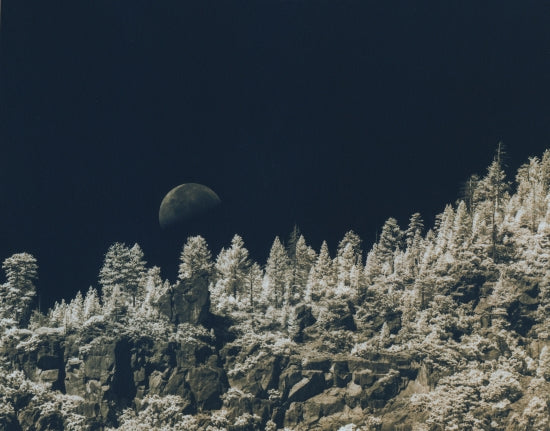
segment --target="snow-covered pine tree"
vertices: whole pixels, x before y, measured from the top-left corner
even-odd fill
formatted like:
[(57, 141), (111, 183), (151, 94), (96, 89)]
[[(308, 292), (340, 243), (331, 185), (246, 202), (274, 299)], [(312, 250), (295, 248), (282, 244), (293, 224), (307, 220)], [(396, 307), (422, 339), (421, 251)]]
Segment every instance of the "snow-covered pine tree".
[(191, 284), (200, 278), (208, 279), (212, 274), (214, 265), (212, 261), (211, 253), (205, 239), (201, 236), (194, 236), (188, 238), (186, 243), (183, 248), (180, 258), (180, 262), (178, 274), (178, 280)]
[(497, 261), (499, 257), (499, 247), (501, 244), (500, 229), (503, 219), (503, 210), (508, 199), (509, 184), (506, 179), (506, 175), (503, 168), (503, 151), (500, 142), (494, 158), (490, 166), (488, 167), (486, 176), (480, 181), (476, 190), (476, 199), (479, 203), (476, 208), (475, 215), (479, 215), (478, 220), (479, 223), (486, 224), (490, 233), (490, 249), (488, 251), (493, 261)]
[(520, 226), (529, 228), (532, 232), (536, 232), (539, 223), (544, 217), (546, 213), (547, 203), (546, 198), (548, 187), (546, 182), (548, 173), (543, 171), (543, 166), (538, 157), (532, 157), (527, 164), (522, 165), (518, 170), (516, 177), (516, 181), (518, 185), (516, 195), (517, 203), (521, 209), (518, 215)]
[(437, 232), (437, 236), (435, 246), (435, 251), (438, 257), (441, 258), (447, 253), (449, 245), (451, 244), (452, 240), (454, 221), (455, 215), (454, 210), (451, 205), (446, 205), (444, 210), (440, 217), (440, 223), (439, 228)]
[(145, 277), (144, 290), (144, 299), (141, 305), (140, 313), (147, 317), (152, 316), (158, 316), (159, 312), (157, 307), (161, 294), (163, 286), (163, 282), (160, 274), (161, 270), (158, 266), (154, 266), (148, 270)]
[(382, 267), (378, 255), (377, 251), (378, 245), (375, 243), (367, 254), (366, 259), (364, 271), (364, 275), (367, 285), (372, 285), (377, 278), (382, 274)]
[(287, 254), (291, 262), (291, 266), (293, 264), (296, 258), (296, 250), (299, 239), (302, 236), (299, 227), (295, 224), (292, 231), (289, 235), (286, 246)]
[(316, 263), (312, 268), (309, 276), (306, 291), (306, 301), (312, 300), (316, 302), (320, 301), (321, 299), (331, 295), (331, 291), (335, 290), (336, 282), (336, 275), (333, 267), (333, 263), (331, 259), (326, 241), (323, 241)]
[(290, 262), (286, 251), (279, 238), (280, 237), (276, 237), (272, 245), (269, 256), (266, 263), (266, 267), (264, 281), (265, 296), (271, 299), (273, 304), (277, 309), (282, 307), (289, 287), (290, 275)]
[(394, 254), (397, 249), (401, 248), (402, 244), (403, 234), (395, 218), (391, 217), (384, 223), (382, 230), (379, 241), (378, 240), (376, 251), (377, 258), (380, 263), (382, 270), (385, 274), (391, 274), (394, 270)]
[(68, 305), (67, 312), (67, 320), (68, 326), (73, 327), (77, 327), (81, 326), (84, 321), (84, 299), (81, 292), (79, 290), (75, 296)]
[(83, 315), (84, 321), (94, 316), (101, 314), (101, 305), (99, 301), (99, 296), (97, 291), (94, 287), (90, 286), (84, 298), (83, 309)]
[(60, 327), (65, 325), (65, 316), (67, 312), (67, 305), (64, 299), (62, 299), (61, 302), (55, 302), (54, 306), (48, 311), (49, 326), (53, 327)]
[(250, 267), (245, 276), (245, 282), (247, 291), (248, 303), (251, 312), (254, 313), (259, 305), (265, 308), (269, 305), (267, 299), (262, 298), (262, 286), (263, 282), (264, 274), (259, 264), (254, 262)]
[(126, 315), (128, 308), (129, 302), (126, 298), (126, 296), (119, 285), (115, 284), (110, 290), (110, 295), (103, 299), (103, 311), (104, 315), (111, 318), (116, 322), (120, 321)]
[(471, 216), (474, 212), (478, 197), (476, 192), (480, 179), (477, 174), (472, 174), (468, 179), (463, 185), (461, 192), (461, 196), (462, 200), (466, 203), (467, 209)]
[(232, 296), (235, 300), (239, 300), (244, 292), (245, 295), (248, 291), (244, 290), (245, 284), (245, 278), (251, 263), (249, 259), (249, 255), (248, 251), (244, 246), (244, 240), (237, 234), (232, 238), (231, 247), (221, 250), (216, 260), (215, 264), (216, 276), (217, 280), (211, 292), (213, 301), (219, 301), (228, 296)]
[(37, 273), (38, 267), (36, 259), (30, 253), (17, 253), (4, 260), (2, 267), (6, 275), (7, 282), (0, 286), (0, 297), (2, 298), (1, 315), (3, 317), (12, 318), (21, 325), (26, 325), (30, 316), (32, 303), (36, 295), (36, 290), (34, 284), (38, 277)]
[(117, 242), (110, 246), (105, 256), (103, 267), (101, 268), (99, 279), (102, 289), (103, 302), (104, 304), (110, 301), (109, 297), (113, 294), (114, 287), (118, 286), (119, 295), (124, 297), (123, 302), (126, 301), (135, 307), (136, 303), (136, 297), (140, 294), (139, 290), (145, 273), (145, 264), (143, 252), (138, 244), (130, 248), (124, 244)]
[(307, 245), (306, 241), (303, 235), (301, 235), (296, 243), (294, 260), (291, 259), (291, 273), (289, 285), (289, 299), (292, 304), (296, 304), (304, 299), (306, 286), (310, 271), (315, 262), (317, 257), (315, 252), (311, 247)]
[(411, 215), (408, 227), (405, 233), (405, 237), (406, 249), (404, 259), (405, 282), (412, 282), (418, 273), (418, 268), (422, 253), (424, 223), (420, 213), (415, 213)]
[(348, 231), (340, 242), (337, 249), (337, 253), (335, 261), (338, 285), (344, 287), (351, 287), (351, 275), (352, 269), (355, 271), (362, 270), (362, 253), (361, 244), (362, 242), (359, 236), (353, 231)]

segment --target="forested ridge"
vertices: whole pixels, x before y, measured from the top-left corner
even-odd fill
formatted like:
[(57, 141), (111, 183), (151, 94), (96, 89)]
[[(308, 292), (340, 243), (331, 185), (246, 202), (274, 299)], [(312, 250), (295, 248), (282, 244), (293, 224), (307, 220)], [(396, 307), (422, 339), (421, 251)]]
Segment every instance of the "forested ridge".
[(550, 430), (550, 150), (528, 160), (513, 177), (506, 174), (500, 146), (485, 173), (467, 179), (456, 203), (447, 205), (430, 228), (416, 212), (404, 226), (392, 217), (385, 222), (372, 248), (364, 253), (361, 238), (352, 231), (346, 233), (332, 254), (326, 241), (315, 251), (296, 226), (287, 238), (275, 238), (265, 264), (252, 261), (242, 237), (238, 235), (214, 257), (202, 236), (188, 237), (181, 251), (177, 281), (164, 280), (158, 267), (147, 266), (141, 246), (114, 243), (106, 253), (97, 288), (92, 287), (42, 313), (36, 309), (35, 283), (39, 273), (36, 260), (28, 253), (14, 254), (2, 263), (7, 279), (0, 287), (0, 430), (264, 430)]

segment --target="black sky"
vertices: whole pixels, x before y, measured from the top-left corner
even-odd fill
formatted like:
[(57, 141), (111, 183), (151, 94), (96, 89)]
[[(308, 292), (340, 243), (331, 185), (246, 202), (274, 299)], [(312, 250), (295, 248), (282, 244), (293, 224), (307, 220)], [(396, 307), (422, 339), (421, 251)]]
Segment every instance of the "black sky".
[(446, 203), (455, 201), (460, 185), (471, 173), (483, 173), (499, 140), (507, 145), (510, 174), (530, 155), (537, 155), (550, 146), (550, 4), (546, 1), (480, 1), (258, 0), (254, 1), (96, 0), (45, 1), (3, 0), (1, 40), (0, 259), (22, 250), (32, 252), (39, 260), (41, 279), (39, 285), (46, 303), (96, 284), (103, 255), (112, 241), (139, 242), (150, 263), (162, 265), (165, 275), (173, 278), (183, 237), (160, 232), (157, 219), (159, 202), (168, 190), (184, 182), (202, 182), (216, 191), (224, 203), (218, 217), (190, 226), (190, 232), (200, 231), (216, 251), (238, 231), (257, 260), (264, 260), (275, 235), (286, 236), (296, 221), (316, 249), (325, 238), (333, 249), (346, 231), (354, 228), (369, 246), (386, 218), (394, 215), (404, 227), (410, 214), (419, 210), (430, 223)]

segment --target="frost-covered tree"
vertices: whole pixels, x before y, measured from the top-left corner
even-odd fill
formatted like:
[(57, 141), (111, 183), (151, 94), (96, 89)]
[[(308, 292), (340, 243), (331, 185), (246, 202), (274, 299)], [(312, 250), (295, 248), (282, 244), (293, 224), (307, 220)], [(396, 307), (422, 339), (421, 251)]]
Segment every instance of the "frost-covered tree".
[(454, 210), (451, 205), (447, 205), (444, 210), (442, 214), (438, 217), (439, 220), (435, 245), (435, 252), (439, 258), (444, 256), (452, 242), (453, 231), (454, 221), (455, 215)]
[(197, 280), (201, 278), (207, 281), (212, 274), (214, 265), (212, 261), (211, 254), (205, 239), (201, 236), (189, 237), (183, 248), (180, 258), (180, 263), (178, 275), (179, 280), (187, 283), (192, 284)]
[(326, 241), (324, 241), (321, 246), (319, 255), (315, 264), (312, 268), (309, 276), (306, 291), (306, 301), (312, 300), (314, 301), (318, 301), (327, 296), (330, 296), (330, 291), (334, 290), (336, 283), (336, 275), (333, 267), (333, 263), (331, 259)]
[(262, 295), (262, 285), (264, 274), (259, 264), (253, 263), (250, 267), (245, 276), (245, 283), (248, 293), (247, 297), (250, 308), (253, 314), (255, 312), (257, 307), (261, 305), (262, 306), (267, 307), (268, 303), (267, 298), (264, 299)]
[(296, 258), (296, 252), (297, 244), (301, 236), (302, 236), (299, 227), (295, 224), (292, 231), (289, 235), (286, 246), (287, 254), (291, 262), (291, 266), (293, 264)]
[(140, 312), (146, 316), (158, 315), (158, 302), (161, 297), (163, 290), (163, 281), (160, 274), (160, 267), (154, 266), (148, 270), (145, 277), (144, 290), (144, 299), (142, 303)]
[(376, 253), (377, 258), (381, 265), (382, 269), (385, 273), (393, 273), (394, 269), (394, 254), (401, 246), (403, 235), (396, 219), (391, 217), (384, 223), (380, 237), (380, 238), (377, 244)]
[(548, 172), (545, 172), (545, 167), (541, 162), (538, 157), (533, 157), (529, 159), (529, 163), (523, 165), (519, 168), (516, 176), (517, 190), (515, 197), (517, 208), (517, 216), (520, 226), (529, 228), (532, 232), (536, 231), (541, 220), (544, 219), (547, 209), (547, 198), (548, 186), (547, 181)]
[(362, 258), (361, 239), (354, 231), (348, 231), (340, 242), (337, 249), (337, 253), (335, 261), (338, 284), (344, 286), (351, 286), (351, 279), (352, 271), (362, 271)]
[(83, 312), (84, 316), (83, 316), (86, 320), (101, 313), (101, 305), (99, 299), (99, 295), (97, 291), (94, 287), (90, 286), (84, 298), (83, 307)]
[(317, 258), (315, 251), (311, 247), (307, 245), (306, 241), (303, 235), (301, 235), (296, 244), (294, 255), (294, 259), (290, 259), (291, 269), (290, 267), (289, 295), (290, 301), (294, 304), (304, 299), (305, 291), (310, 271)]
[(380, 281), (382, 284), (386, 281), (386, 277), (393, 272), (394, 256), (391, 257), (391, 264), (383, 260), (382, 256), (379, 252), (379, 244), (375, 243), (367, 254), (364, 270), (364, 278), (367, 285), (373, 285)]
[(461, 196), (467, 207), (468, 213), (472, 214), (474, 210), (479, 198), (476, 192), (480, 179), (477, 174), (472, 174), (468, 179), (463, 185), (461, 192)]
[(142, 280), (145, 274), (145, 264), (143, 252), (138, 244), (134, 244), (131, 248), (122, 243), (117, 242), (110, 246), (105, 256), (104, 263), (100, 271), (99, 281), (102, 287), (103, 297), (103, 303), (109, 302), (115, 286), (117, 286), (118, 294), (131, 299), (131, 305), (135, 307), (136, 303), (136, 297), (141, 293), (140, 290)]
[(75, 327), (80, 326), (84, 321), (84, 298), (79, 290), (73, 299), (68, 305), (67, 310), (67, 316), (68, 326)]
[(25, 253), (18, 253), (4, 260), (2, 267), (6, 275), (6, 283), (0, 286), (0, 298), (2, 298), (2, 304), (0, 310), (0, 316), (5, 317), (12, 318), (20, 324), (25, 325), (30, 317), (32, 303), (36, 295), (35, 282), (37, 278), (38, 265), (36, 260), (31, 254)]
[(129, 303), (126, 299), (126, 295), (124, 294), (120, 285), (116, 284), (110, 289), (110, 295), (106, 297), (104, 295), (103, 304), (103, 310), (105, 315), (111, 317), (114, 321), (118, 321), (127, 314), (128, 307)]
[(219, 298), (229, 295), (238, 300), (243, 293), (245, 284), (244, 281), (250, 265), (251, 264), (248, 251), (244, 246), (244, 240), (237, 234), (232, 238), (231, 247), (221, 250), (216, 260), (215, 267), (217, 275), (217, 280), (212, 293), (213, 299)]
[(405, 277), (412, 282), (418, 273), (418, 268), (422, 254), (424, 222), (423, 221), (420, 213), (413, 213), (410, 218), (408, 227), (405, 233), (405, 237), (406, 249), (404, 257)]
[(499, 228), (502, 224), (503, 216), (503, 210), (505, 206), (505, 202), (508, 198), (509, 184), (506, 179), (506, 175), (504, 171), (502, 158), (503, 152), (500, 143), (492, 163), (488, 168), (486, 176), (481, 179), (476, 190), (477, 199), (480, 203), (476, 206), (476, 215), (478, 215), (478, 223), (487, 226), (490, 235), (489, 240), (489, 247), (487, 250), (494, 261), (499, 258), (499, 246), (501, 242)]
[(61, 302), (55, 302), (54, 306), (49, 310), (48, 314), (49, 322), (50, 326), (55, 327), (60, 327), (66, 325), (67, 305), (64, 299), (62, 299)]
[(277, 308), (281, 308), (283, 305), (285, 297), (289, 287), (290, 262), (286, 251), (279, 238), (280, 237), (276, 237), (272, 245), (269, 256), (267, 260), (264, 281), (264, 288), (266, 292), (266, 296), (272, 300), (273, 305)]

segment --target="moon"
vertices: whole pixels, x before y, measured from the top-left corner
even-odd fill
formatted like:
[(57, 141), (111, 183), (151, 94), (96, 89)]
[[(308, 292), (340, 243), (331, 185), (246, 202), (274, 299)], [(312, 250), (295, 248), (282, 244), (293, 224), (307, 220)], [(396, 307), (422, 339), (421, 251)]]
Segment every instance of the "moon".
[(177, 225), (194, 218), (211, 210), (219, 205), (221, 201), (217, 194), (207, 186), (195, 183), (185, 183), (174, 188), (168, 192), (161, 202), (159, 212), (159, 225), (164, 229)]

